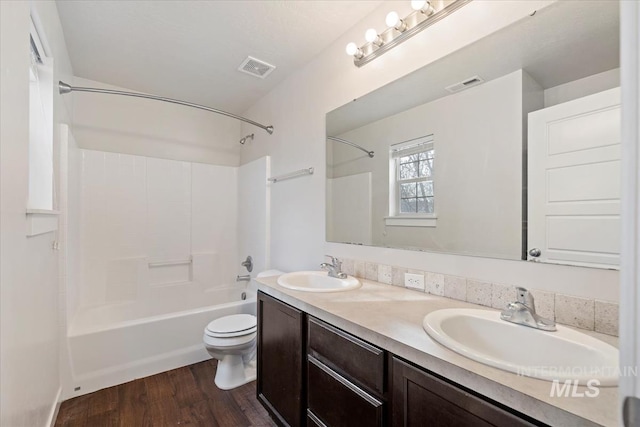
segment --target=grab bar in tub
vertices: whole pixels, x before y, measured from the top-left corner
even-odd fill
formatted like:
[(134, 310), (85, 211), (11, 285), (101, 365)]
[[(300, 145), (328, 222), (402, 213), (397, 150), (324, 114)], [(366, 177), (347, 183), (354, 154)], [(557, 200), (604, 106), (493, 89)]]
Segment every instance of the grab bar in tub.
[(191, 264), (193, 261), (192, 257), (187, 258), (189, 259), (175, 260), (160, 261), (154, 262), (149, 262), (148, 265), (150, 267), (169, 266), (172, 265), (178, 265)]

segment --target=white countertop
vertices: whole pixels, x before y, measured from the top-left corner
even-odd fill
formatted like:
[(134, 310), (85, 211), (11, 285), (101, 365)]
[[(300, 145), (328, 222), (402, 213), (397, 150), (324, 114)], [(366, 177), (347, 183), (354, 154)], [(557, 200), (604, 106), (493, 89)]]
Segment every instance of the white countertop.
[[(423, 330), (422, 321), (425, 315), (432, 311), (447, 308), (489, 308), (362, 279), (363, 286), (356, 290), (346, 292), (316, 293), (296, 291), (284, 288), (277, 284), (277, 277), (257, 278), (259, 290), (303, 311), (338, 327), (405, 359), (535, 419), (554, 426), (585, 426), (592, 425), (619, 426), (618, 387), (600, 387), (598, 397), (550, 397), (551, 382), (520, 376), (476, 362), (450, 350), (435, 341)], [(578, 330), (618, 347), (617, 338), (589, 331)]]

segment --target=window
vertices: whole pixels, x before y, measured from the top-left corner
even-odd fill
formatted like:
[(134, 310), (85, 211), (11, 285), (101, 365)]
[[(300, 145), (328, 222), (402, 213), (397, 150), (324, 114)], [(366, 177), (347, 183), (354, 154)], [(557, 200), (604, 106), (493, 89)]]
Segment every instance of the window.
[(45, 55), (45, 48), (32, 21), (30, 36), (30, 49), (31, 63), (29, 69), (30, 84), (29, 89), (29, 186), (28, 209), (53, 210), (53, 89), (52, 60)]
[[(390, 151), (391, 172), (390, 177), (391, 181), (390, 190), (390, 215), (387, 221), (387, 225), (411, 226), (435, 226), (435, 220), (434, 165), (435, 158), (434, 139), (432, 134), (398, 144), (392, 145)], [(393, 221), (400, 218), (434, 219), (430, 222)]]
[(34, 22), (38, 22), (32, 14), (30, 34), (30, 54), (31, 62), (28, 70), (29, 78), (29, 122), (28, 197), (26, 213), (27, 225), (27, 236), (34, 236), (57, 230), (58, 226), (58, 212), (54, 210), (54, 176), (53, 105), (54, 86), (53, 81), (53, 62), (46, 45), (37, 30)]

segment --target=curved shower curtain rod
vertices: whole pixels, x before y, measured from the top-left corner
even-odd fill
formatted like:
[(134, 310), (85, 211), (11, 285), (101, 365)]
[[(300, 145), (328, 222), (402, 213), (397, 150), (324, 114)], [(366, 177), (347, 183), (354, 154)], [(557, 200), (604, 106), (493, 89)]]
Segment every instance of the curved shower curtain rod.
[(227, 116), (253, 125), (263, 129), (268, 133), (272, 134), (274, 130), (273, 125), (266, 126), (249, 119), (230, 113), (220, 110), (197, 104), (170, 98), (162, 97), (140, 93), (85, 87), (75, 87), (60, 81), (58, 85), (60, 94), (65, 94), (76, 91), (79, 92), (85, 92), (100, 93), (127, 96), (149, 99), (161, 101), (195, 108)]
[(368, 154), (369, 157), (372, 158), (374, 157), (374, 151), (370, 151), (350, 141), (340, 138), (332, 136), (327, 136), (327, 139), (346, 144), (358, 149)]

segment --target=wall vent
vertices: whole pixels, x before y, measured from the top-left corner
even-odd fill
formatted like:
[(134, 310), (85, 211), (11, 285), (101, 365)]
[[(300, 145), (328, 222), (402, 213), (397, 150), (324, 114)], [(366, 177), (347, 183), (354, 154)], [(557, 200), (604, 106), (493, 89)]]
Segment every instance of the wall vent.
[(264, 79), (276, 68), (275, 66), (255, 58), (248, 56), (240, 65), (237, 70), (257, 77)]
[(462, 81), (449, 86), (445, 88), (448, 92), (455, 93), (464, 90), (479, 84), (483, 83), (485, 81), (481, 77), (477, 76), (473, 76)]

